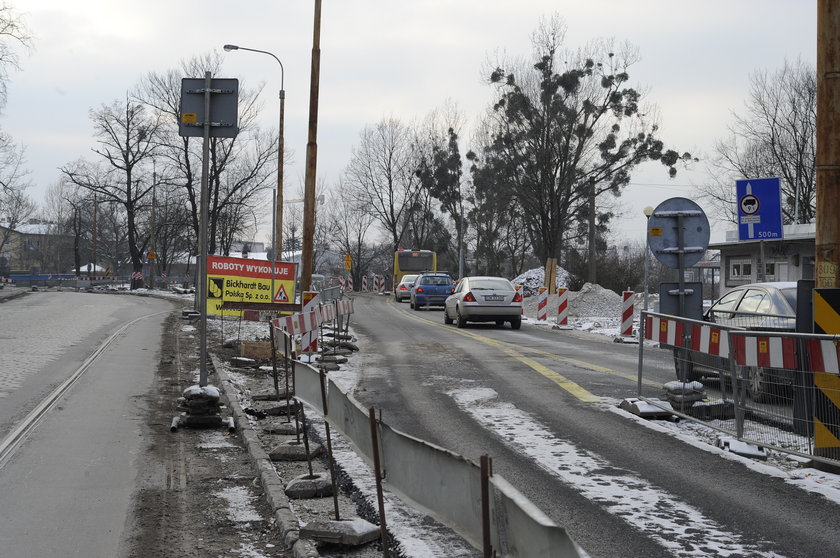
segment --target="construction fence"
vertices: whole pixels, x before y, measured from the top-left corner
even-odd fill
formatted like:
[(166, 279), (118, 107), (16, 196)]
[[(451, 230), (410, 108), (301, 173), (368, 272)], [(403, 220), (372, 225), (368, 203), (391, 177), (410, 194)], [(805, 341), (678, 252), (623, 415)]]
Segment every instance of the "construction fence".
[[(360, 457), (371, 467), (379, 488), (383, 487), (413, 507), (420, 510), (456, 531), (486, 556), (573, 558), (588, 556), (568, 535), (565, 529), (555, 524), (501, 476), (492, 472), (492, 462), (487, 455), (477, 464), (455, 453), (400, 431), (387, 424), (373, 409), (364, 409), (353, 397), (322, 370), (297, 361), (293, 368), (294, 397), (322, 416), (327, 426), (327, 440), (329, 445), (329, 429), (334, 428), (352, 445)], [(337, 300), (309, 313), (272, 320), (273, 337), (283, 339), (282, 346), (291, 346), (293, 337), (324, 326), (325, 321), (332, 320), (331, 330), (340, 332), (339, 317), (348, 318), (353, 309), (352, 300)], [(380, 522), (383, 527), (387, 524), (380, 492)]]
[(641, 399), (658, 407), (672, 409), (681, 417), (701, 422), (746, 443), (790, 453), (833, 466), (840, 464), (840, 336), (795, 333), (781, 329), (791, 325), (781, 316), (760, 316), (730, 312), (718, 318), (728, 324), (692, 320), (651, 312), (642, 312), (639, 337), (673, 351), (674, 377), (661, 388), (645, 380), (645, 343), (640, 341), (637, 396)]

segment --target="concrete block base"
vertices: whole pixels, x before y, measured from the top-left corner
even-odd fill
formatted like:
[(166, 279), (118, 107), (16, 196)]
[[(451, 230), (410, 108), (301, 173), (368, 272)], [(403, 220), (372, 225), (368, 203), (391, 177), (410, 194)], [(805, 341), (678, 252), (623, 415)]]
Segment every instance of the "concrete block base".
[(313, 521), (300, 529), (300, 537), (323, 542), (353, 546), (359, 546), (380, 538), (379, 527), (359, 518), (351, 520), (339, 521)]
[[(275, 446), (268, 452), (269, 458), (273, 461), (307, 461), (306, 451), (303, 442), (299, 444), (293, 441), (279, 444)], [(310, 443), (310, 451), (309, 458), (315, 458), (321, 455), (325, 449), (319, 444), (314, 444)]]
[(295, 478), (289, 482), (285, 489), (285, 494), (290, 498), (316, 498), (332, 496), (333, 492), (333, 488), (329, 473), (324, 472), (316, 473), (311, 476), (307, 474)]
[(263, 432), (268, 434), (281, 435), (296, 435), (300, 430), (297, 422), (291, 421), (293, 422), (274, 424), (263, 428)]

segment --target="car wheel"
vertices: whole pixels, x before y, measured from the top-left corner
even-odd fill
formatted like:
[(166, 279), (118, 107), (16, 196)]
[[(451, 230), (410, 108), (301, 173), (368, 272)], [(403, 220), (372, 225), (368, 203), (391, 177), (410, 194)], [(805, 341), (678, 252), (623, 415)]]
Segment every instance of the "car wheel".
[(415, 309), (415, 304), (413, 299), (409, 299), (409, 304), (411, 309)]
[(517, 317), (510, 321), (511, 327), (511, 329), (516, 330), (517, 330), (521, 328), (521, 317)]
[(444, 322), (446, 325), (450, 325), (453, 323), (453, 319), (449, 317), (448, 312), (446, 308), (444, 308)]
[(458, 328), (462, 328), (466, 327), (467, 323), (466, 319), (464, 319), (460, 312), (461, 311), (457, 308), (456, 307), (457, 322), (457, 326)]
[(770, 388), (772, 380), (770, 370), (766, 368), (756, 367), (749, 367), (747, 370), (747, 390), (750, 397), (755, 403), (764, 403), (769, 401), (771, 397)]
[(413, 307), (413, 308), (415, 311), (419, 311), (421, 310), (421, 306), (415, 300)]

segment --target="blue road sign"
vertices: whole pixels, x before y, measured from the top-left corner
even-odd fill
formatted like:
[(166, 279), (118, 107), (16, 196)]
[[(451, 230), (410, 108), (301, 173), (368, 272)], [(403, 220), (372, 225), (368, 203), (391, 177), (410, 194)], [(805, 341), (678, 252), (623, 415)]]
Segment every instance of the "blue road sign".
[(783, 239), (781, 195), (781, 183), (780, 178), (762, 178), (756, 179), (736, 180), (736, 188), (739, 240), (744, 241), (756, 240)]

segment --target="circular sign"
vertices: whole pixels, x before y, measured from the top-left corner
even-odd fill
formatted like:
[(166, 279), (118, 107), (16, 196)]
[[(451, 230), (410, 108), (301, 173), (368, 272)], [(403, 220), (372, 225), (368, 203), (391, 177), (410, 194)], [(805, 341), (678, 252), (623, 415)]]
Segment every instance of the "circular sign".
[(746, 215), (753, 215), (757, 213), (759, 209), (760, 205), (759, 199), (755, 195), (751, 194), (747, 194), (741, 198), (739, 202), (739, 206), (742, 212)]
[[(658, 260), (667, 267), (678, 269), (680, 250), (684, 254), (682, 263), (685, 268), (692, 266), (701, 260), (708, 246), (710, 235), (710, 229), (707, 217), (700, 206), (691, 200), (680, 197), (667, 199), (656, 207), (648, 222), (648, 246)], [(682, 223), (682, 246), (680, 246), (680, 234), (679, 227)]]

